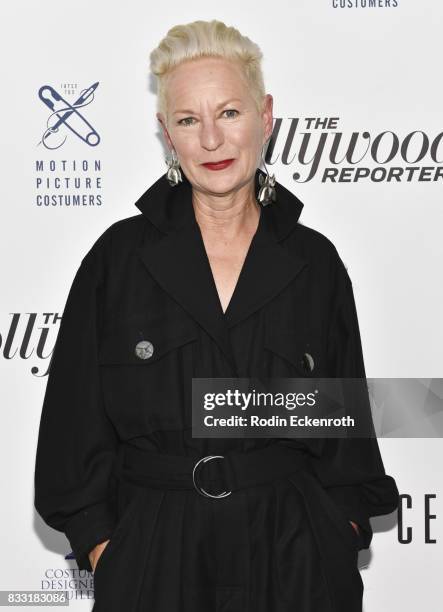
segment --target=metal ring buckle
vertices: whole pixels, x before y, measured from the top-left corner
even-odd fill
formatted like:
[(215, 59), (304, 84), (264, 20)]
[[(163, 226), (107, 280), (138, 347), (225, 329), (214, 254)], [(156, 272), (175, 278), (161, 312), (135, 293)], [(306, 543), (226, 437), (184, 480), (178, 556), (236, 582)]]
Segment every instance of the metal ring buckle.
[(225, 457), (220, 455), (214, 456), (209, 455), (202, 458), (195, 464), (192, 475), (194, 486), (199, 493), (204, 496), (212, 498), (221, 498), (226, 497), (231, 494), (232, 491), (225, 491), (219, 494), (212, 494), (204, 490), (201, 486), (196, 483), (195, 476), (196, 470), (200, 463), (205, 463), (212, 459), (221, 458)]

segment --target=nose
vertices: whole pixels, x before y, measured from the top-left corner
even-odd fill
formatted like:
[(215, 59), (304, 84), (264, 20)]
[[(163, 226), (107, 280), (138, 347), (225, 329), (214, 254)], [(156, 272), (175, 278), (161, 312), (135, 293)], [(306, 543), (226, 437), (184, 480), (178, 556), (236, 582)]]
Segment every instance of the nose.
[(201, 147), (207, 150), (216, 150), (224, 141), (224, 137), (222, 129), (217, 125), (216, 121), (210, 119), (206, 119), (201, 122), (200, 137), (200, 141)]

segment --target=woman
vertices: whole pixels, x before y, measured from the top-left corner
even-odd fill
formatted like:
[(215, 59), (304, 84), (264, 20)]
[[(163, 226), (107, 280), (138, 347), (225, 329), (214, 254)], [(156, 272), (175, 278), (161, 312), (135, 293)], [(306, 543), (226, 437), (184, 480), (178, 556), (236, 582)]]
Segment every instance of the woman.
[(357, 612), (361, 610), (363, 586), (357, 566), (358, 550), (369, 546), (373, 535), (369, 517), (390, 513), (397, 507), (398, 493), (394, 479), (386, 475), (376, 439), (251, 439), (193, 438), (191, 430), (191, 378), (274, 377), (365, 377), (365, 373), (351, 281), (335, 248), (325, 236), (298, 223), (303, 203), (259, 167), (272, 130), (272, 96), (264, 94), (259, 48), (235, 29), (214, 20), (173, 27), (151, 55), (151, 67), (159, 81), (158, 116), (170, 151), (169, 168), (135, 203), (141, 213), (113, 224), (99, 238), (81, 262), (67, 300), (53, 356), (41, 418), (35, 476), (35, 507), (48, 525), (68, 535), (79, 568), (94, 571), (96, 611), (219, 612)]

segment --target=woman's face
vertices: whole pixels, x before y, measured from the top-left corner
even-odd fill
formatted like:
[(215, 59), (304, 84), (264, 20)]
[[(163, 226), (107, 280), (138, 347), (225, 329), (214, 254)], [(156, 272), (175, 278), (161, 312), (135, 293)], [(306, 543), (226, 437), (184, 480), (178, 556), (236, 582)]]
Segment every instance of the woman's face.
[[(213, 194), (224, 194), (237, 189), (250, 181), (259, 165), (262, 147), (272, 133), (272, 95), (266, 94), (262, 114), (257, 111), (246, 80), (239, 65), (223, 58), (202, 58), (186, 62), (174, 68), (168, 78), (166, 95), (168, 108), (167, 122), (162, 114), (158, 113), (157, 117), (161, 122), (169, 148), (174, 148), (183, 171), (194, 188), (200, 191)], [(214, 170), (204, 167), (203, 163), (223, 161), (229, 159), (235, 160), (224, 169)]]

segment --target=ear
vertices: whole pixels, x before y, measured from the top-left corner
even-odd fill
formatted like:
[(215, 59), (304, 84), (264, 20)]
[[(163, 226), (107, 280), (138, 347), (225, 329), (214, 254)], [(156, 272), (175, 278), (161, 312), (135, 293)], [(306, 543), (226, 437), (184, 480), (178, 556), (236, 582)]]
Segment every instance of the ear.
[(169, 149), (172, 150), (174, 147), (167, 128), (165, 118), (163, 114), (157, 111), (156, 116), (161, 125), (165, 140)]
[(267, 142), (271, 136), (273, 131), (273, 96), (270, 94), (266, 94), (263, 101), (263, 110), (262, 115), (264, 131), (264, 140), (263, 145)]

